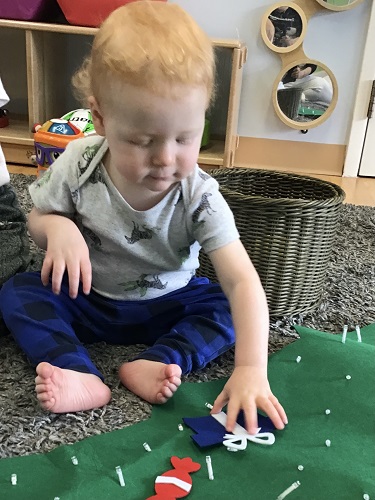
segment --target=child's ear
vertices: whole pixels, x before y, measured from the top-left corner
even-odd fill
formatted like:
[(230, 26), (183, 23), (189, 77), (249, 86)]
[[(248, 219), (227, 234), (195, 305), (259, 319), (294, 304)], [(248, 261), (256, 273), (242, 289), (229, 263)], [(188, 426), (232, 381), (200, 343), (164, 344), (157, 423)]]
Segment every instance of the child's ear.
[(89, 96), (88, 98), (88, 102), (90, 109), (94, 126), (95, 130), (98, 135), (105, 136), (105, 129), (104, 125), (103, 116), (101, 112), (100, 107), (95, 97), (93, 96)]

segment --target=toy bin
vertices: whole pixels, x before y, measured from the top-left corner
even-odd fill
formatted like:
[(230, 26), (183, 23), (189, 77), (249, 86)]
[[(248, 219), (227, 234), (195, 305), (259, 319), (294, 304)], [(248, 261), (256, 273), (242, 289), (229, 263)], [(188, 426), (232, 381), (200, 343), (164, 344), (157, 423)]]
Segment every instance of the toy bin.
[[(73, 25), (93, 27), (98, 27), (112, 11), (123, 5), (130, 3), (137, 0), (57, 0), (68, 22)], [(165, 0), (157, 0), (160, 1), (167, 1)]]
[[(219, 183), (220, 191), (232, 210), (241, 239), (259, 275), (266, 293), (271, 316), (282, 316), (311, 311), (319, 305), (335, 239), (339, 213), (346, 194), (338, 185), (310, 177), (279, 172), (245, 168), (223, 168), (208, 171)], [(198, 275), (217, 281), (213, 267), (207, 255), (201, 251)]]
[(0, 2), (0, 18), (7, 19), (27, 21), (44, 21), (46, 22), (51, 21), (61, 15), (61, 11), (56, 0), (13, 0), (9, 1), (4, 1)]

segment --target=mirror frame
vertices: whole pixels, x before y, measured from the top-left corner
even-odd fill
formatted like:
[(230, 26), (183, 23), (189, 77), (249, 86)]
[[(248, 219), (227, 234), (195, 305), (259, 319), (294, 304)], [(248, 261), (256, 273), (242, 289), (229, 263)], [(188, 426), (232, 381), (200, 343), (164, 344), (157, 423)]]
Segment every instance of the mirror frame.
[[(271, 5), (267, 10), (263, 16), (261, 26), (261, 35), (265, 44), (273, 51), (279, 53), (287, 53), (291, 52), (295, 50), (302, 45), (304, 39), (306, 34), (308, 21), (305, 13), (301, 7), (297, 4), (289, 1), (280, 1)], [(282, 6), (287, 6), (291, 8), (296, 11), (299, 15), (301, 19), (302, 23), (302, 31), (300, 36), (298, 40), (292, 45), (288, 47), (279, 47), (271, 43), (267, 35), (266, 25), (270, 14), (276, 9)]]
[[(275, 111), (279, 119), (284, 123), (290, 127), (297, 130), (307, 130), (319, 126), (328, 119), (333, 112), (336, 106), (338, 98), (338, 86), (337, 81), (332, 71), (323, 63), (319, 61), (305, 57), (302, 57), (282, 67), (274, 83), (272, 91), (272, 100)], [(323, 115), (314, 120), (307, 122), (299, 122), (292, 120), (283, 113), (278, 103), (277, 92), (279, 83), (287, 71), (300, 64), (308, 64), (315, 64), (324, 70), (330, 78), (333, 86), (333, 95), (331, 103)]]
[(350, 4), (342, 6), (334, 5), (329, 4), (323, 0), (316, 0), (317, 3), (323, 7), (329, 10), (334, 11), (343, 11), (351, 9), (357, 6), (364, 1), (362, 0), (355, 0)]

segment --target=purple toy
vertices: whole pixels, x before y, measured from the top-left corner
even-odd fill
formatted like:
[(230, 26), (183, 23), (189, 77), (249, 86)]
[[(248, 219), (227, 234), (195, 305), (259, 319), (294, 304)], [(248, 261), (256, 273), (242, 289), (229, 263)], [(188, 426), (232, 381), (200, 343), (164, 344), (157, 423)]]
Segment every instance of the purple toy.
[(61, 11), (56, 1), (57, 0), (20, 0), (14, 1), (4, 1), (0, 2), (0, 18), (17, 20), (32, 21), (50, 21), (57, 17), (57, 16)]

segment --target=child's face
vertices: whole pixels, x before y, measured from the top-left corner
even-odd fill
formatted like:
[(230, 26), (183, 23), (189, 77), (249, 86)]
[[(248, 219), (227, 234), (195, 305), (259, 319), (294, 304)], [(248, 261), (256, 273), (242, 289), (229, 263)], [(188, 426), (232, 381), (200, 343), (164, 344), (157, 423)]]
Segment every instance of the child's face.
[(190, 175), (194, 168), (198, 157), (203, 130), (207, 98), (206, 89), (185, 86), (178, 90), (178, 97), (162, 97), (145, 89), (126, 84), (121, 86), (111, 104), (106, 106), (104, 112), (100, 110), (93, 97), (91, 105), (96, 132), (107, 138), (110, 152), (109, 169), (115, 172), (128, 188), (132, 186), (155, 192), (166, 192), (172, 185)]

